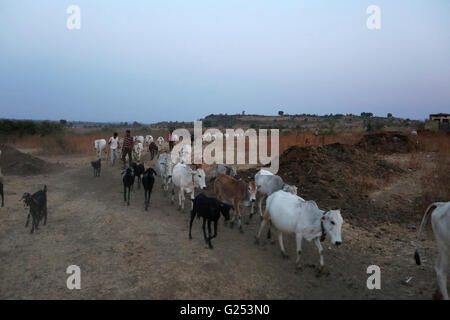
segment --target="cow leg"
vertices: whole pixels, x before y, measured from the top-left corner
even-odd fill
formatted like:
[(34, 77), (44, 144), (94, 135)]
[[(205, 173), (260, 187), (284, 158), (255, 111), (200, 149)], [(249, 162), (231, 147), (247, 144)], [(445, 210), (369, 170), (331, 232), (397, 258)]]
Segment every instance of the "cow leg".
[(275, 244), (275, 239), (272, 238), (271, 228), (272, 224), (270, 220), (268, 220), (268, 226), (267, 239), (271, 241), (270, 242), (271, 244)]
[(300, 257), (302, 249), (301, 248), (302, 241), (303, 235), (300, 233), (296, 233), (296, 249), (297, 257), (296, 262), (297, 268), (300, 268)]
[[(175, 190), (174, 192), (175, 187), (173, 185), (172, 187), (171, 200), (171, 204), (174, 204)], [(163, 188), (166, 189), (166, 188), (167, 187)]]
[(441, 251), (445, 253), (443, 254), (439, 253), (437, 259), (436, 258), (435, 270), (436, 272), (438, 285), (441, 293), (444, 300), (449, 300), (449, 298), (447, 288), (447, 270), (448, 258), (445, 251)]
[(238, 221), (239, 229), (240, 233), (243, 233), (242, 224), (242, 220), (239, 206), (238, 204), (237, 209), (238, 217)]
[(257, 234), (255, 238), (255, 243), (258, 244), (260, 240), (260, 236), (263, 229), (267, 222), (267, 220), (265, 219), (261, 221), (260, 227)]
[(128, 199), (127, 204), (129, 207), (130, 201), (130, 199), (131, 191), (129, 186), (128, 191)]
[(195, 219), (196, 212), (195, 214), (194, 210), (191, 210), (191, 214), (189, 226), (189, 239), (192, 239), (191, 231), (192, 227), (193, 220)]
[(263, 200), (261, 194), (258, 200), (257, 199), (258, 203), (258, 211), (261, 219), (262, 217), (262, 202)]
[(319, 269), (321, 272), (324, 268), (323, 250), (323, 248), (320, 241), (320, 239), (319, 237), (314, 240), (315, 244), (318, 249), (318, 250), (320, 257), (320, 265)]
[(182, 201), (184, 190), (180, 187), (178, 196), (179, 200), (179, 204), (178, 208), (181, 212), (182, 208), (183, 203), (182, 205), (182, 203), (183, 199)]
[(212, 220), (208, 219), (208, 245), (211, 250), (213, 247), (211, 241), (211, 240), (213, 237), (211, 235), (211, 221)]
[(181, 210), (184, 211), (185, 203), (185, 190), (183, 189), (181, 193)]
[(286, 254), (283, 242), (282, 232), (280, 231), (279, 230), (278, 238), (280, 246), (281, 251), (283, 258), (288, 258), (288, 255)]
[[(233, 201), (233, 205), (234, 207), (233, 212), (233, 216), (230, 220), (229, 223), (229, 227), (232, 228), (233, 228), (234, 224), (237, 214), (237, 201)], [(222, 199), (218, 199), (221, 201), (222, 201)]]
[(124, 202), (128, 201), (126, 199), (126, 190), (127, 188), (125, 184), (124, 185)]

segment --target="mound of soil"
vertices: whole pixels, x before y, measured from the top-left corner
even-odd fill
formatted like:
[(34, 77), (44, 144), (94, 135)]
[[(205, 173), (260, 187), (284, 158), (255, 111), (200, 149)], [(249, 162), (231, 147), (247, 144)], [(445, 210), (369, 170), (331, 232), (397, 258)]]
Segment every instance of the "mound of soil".
[(28, 154), (23, 153), (12, 147), (8, 145), (0, 145), (0, 149), (2, 153), (0, 157), (0, 166), (2, 170), (3, 175), (18, 175), (22, 176), (33, 175), (48, 173), (54, 170), (59, 166), (55, 164), (49, 163), (43, 160)]
[[(379, 186), (387, 183), (391, 177), (401, 174), (402, 170), (394, 165), (382, 160), (378, 159), (372, 154), (353, 146), (336, 143), (320, 147), (305, 147), (293, 146), (286, 150), (280, 157), (280, 164), (278, 173), (286, 183), (296, 185), (298, 189), (298, 195), (308, 200), (315, 200), (322, 209), (331, 208), (340, 208), (345, 220), (350, 220), (359, 225), (367, 225), (367, 221), (393, 221), (397, 218), (388, 217), (385, 208), (375, 207), (368, 201), (368, 193)], [(252, 169), (245, 171), (240, 171), (239, 175), (246, 180), (253, 178), (258, 169)]]
[(363, 149), (368, 152), (382, 154), (405, 153), (413, 152), (416, 148), (416, 144), (407, 136), (403, 134), (390, 132), (382, 132), (378, 133), (369, 134), (365, 135), (355, 146), (359, 148)]

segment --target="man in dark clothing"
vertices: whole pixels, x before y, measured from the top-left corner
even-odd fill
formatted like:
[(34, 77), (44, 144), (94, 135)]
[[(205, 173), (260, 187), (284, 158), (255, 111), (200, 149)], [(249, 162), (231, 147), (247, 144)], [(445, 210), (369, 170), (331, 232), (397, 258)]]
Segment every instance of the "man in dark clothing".
[(125, 169), (126, 162), (125, 159), (127, 154), (128, 154), (129, 164), (129, 166), (131, 166), (132, 160), (132, 151), (134, 143), (133, 138), (131, 135), (131, 134), (130, 130), (126, 130), (126, 134), (124, 138), (123, 145), (122, 154), (123, 168)]

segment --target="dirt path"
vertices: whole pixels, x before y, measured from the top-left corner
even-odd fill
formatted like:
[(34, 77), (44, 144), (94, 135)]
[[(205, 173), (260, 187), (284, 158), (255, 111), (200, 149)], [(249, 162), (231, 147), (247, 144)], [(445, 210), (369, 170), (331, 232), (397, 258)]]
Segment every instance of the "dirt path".
[[(5, 178), (6, 206), (0, 210), (0, 299), (246, 299), (429, 299), (434, 291), (435, 278), (432, 267), (434, 252), (425, 248), (433, 248), (433, 243), (428, 240), (423, 243), (424, 266), (413, 265), (411, 243), (417, 230), (395, 225), (374, 226), (374, 231), (370, 233), (347, 224), (343, 228), (343, 245), (336, 250), (326, 239), (324, 258), (329, 275), (317, 276), (318, 255), (313, 243), (303, 242), (303, 269), (295, 269), (295, 242), (293, 237), (285, 237), (285, 245), (291, 259), (282, 259), (278, 246), (268, 243), (258, 246), (253, 243), (258, 223), (257, 218), (244, 227), (244, 235), (223, 225), (223, 219), (219, 223), (218, 238), (213, 240), (214, 250), (206, 249), (202, 240), (201, 223), (196, 220), (193, 227), (193, 240), (188, 239), (188, 209), (181, 213), (170, 202), (170, 198), (164, 194), (157, 179), (148, 213), (143, 210), (143, 190), (134, 190), (130, 207), (124, 205), (119, 167), (111, 168), (103, 163), (101, 178), (93, 178), (88, 158), (61, 158), (67, 169), (52, 174), (25, 177), (11, 176)], [(43, 226), (32, 236), (24, 227), (26, 212), (18, 200), (24, 191), (33, 192), (45, 183), (48, 187), (49, 217), (47, 226)], [(382, 272), (382, 289), (370, 291), (366, 286), (366, 268), (373, 264), (380, 265)], [(81, 290), (67, 290), (65, 269), (73, 263), (81, 268)], [(410, 276), (414, 277), (409, 285), (401, 284)]]

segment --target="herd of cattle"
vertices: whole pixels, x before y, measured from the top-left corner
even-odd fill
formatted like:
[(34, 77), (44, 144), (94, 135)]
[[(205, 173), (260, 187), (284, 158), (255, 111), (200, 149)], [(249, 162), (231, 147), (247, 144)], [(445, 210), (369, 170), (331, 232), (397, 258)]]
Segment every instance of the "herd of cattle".
[[(158, 145), (160, 146), (164, 143), (164, 138), (160, 136), (156, 140), (158, 144), (155, 143), (152, 135), (147, 135), (145, 136), (134, 136), (133, 139), (136, 143), (134, 144), (132, 152), (133, 154), (133, 158), (140, 162), (142, 154), (144, 151), (144, 145), (148, 146), (151, 156), (151, 160), (153, 160), (154, 155), (158, 152)], [(107, 141), (104, 139), (99, 139), (94, 141), (94, 148), (99, 159), (102, 158), (103, 153), (106, 157), (108, 150), (107, 145)], [(123, 138), (119, 138), (119, 143), (122, 147), (123, 143)], [(174, 135), (175, 141), (178, 141), (178, 136)], [(117, 149), (120, 153), (121, 148)]]
[[(124, 201), (129, 205), (131, 194), (136, 180), (138, 189), (143, 186), (145, 197), (144, 207), (147, 211), (156, 176), (160, 175), (163, 191), (171, 191), (171, 203), (174, 203), (175, 192), (178, 192), (178, 209), (184, 210), (185, 193), (189, 193), (191, 201), (191, 213), (189, 227), (189, 238), (192, 239), (191, 230), (194, 217), (203, 218), (202, 228), (204, 240), (208, 248), (213, 248), (211, 240), (217, 236), (217, 224), (221, 214), (231, 227), (237, 218), (240, 233), (243, 232), (242, 223), (241, 206), (250, 206), (250, 219), (255, 212), (255, 203), (262, 221), (254, 241), (258, 244), (263, 230), (267, 225), (267, 239), (271, 239), (271, 227), (274, 226), (278, 231), (278, 240), (283, 257), (287, 256), (283, 242), (283, 234), (295, 234), (297, 251), (296, 265), (300, 263), (301, 246), (303, 239), (314, 242), (318, 250), (320, 259), (320, 271), (324, 266), (322, 243), (328, 235), (331, 243), (338, 246), (342, 243), (341, 232), (343, 221), (340, 210), (321, 210), (313, 200), (305, 200), (297, 195), (297, 186), (285, 184), (282, 178), (263, 168), (256, 173), (254, 180), (246, 182), (236, 178), (237, 168), (232, 166), (217, 165), (214, 183), (214, 197), (209, 197), (201, 193), (195, 197), (194, 189), (206, 189), (206, 175), (202, 165), (189, 166), (186, 161), (191, 155), (191, 145), (185, 145), (180, 151), (178, 156), (172, 159), (172, 154), (167, 151), (159, 151), (156, 163), (157, 172), (152, 168), (145, 168), (143, 164), (134, 162), (122, 172), (122, 176)], [(438, 251), (435, 267), (440, 291), (444, 299), (449, 299), (446, 285), (448, 262), (450, 251), (450, 202), (432, 203), (424, 214), (417, 240), (414, 256), (417, 264), (421, 264), (418, 252), (418, 244), (429, 214), (431, 212), (431, 221)], [(31, 216), (32, 220), (31, 234), (38, 228), (40, 221), (44, 218), (44, 226), (47, 221), (47, 186), (33, 194), (24, 193), (22, 199), (29, 210), (25, 227), (27, 227)], [(99, 159), (92, 162), (95, 177), (100, 177), (101, 161), (101, 153), (106, 147), (106, 140), (94, 142)], [(153, 137), (134, 137), (140, 142), (134, 146), (144, 143), (148, 144), (150, 153)], [(3, 207), (3, 179), (0, 168), (0, 191)], [(162, 145), (164, 138), (158, 137), (158, 144)], [(210, 232), (212, 222), (214, 227), (214, 233)], [(140, 156), (136, 158), (140, 163)], [(264, 200), (266, 205), (263, 211)], [(229, 211), (235, 212), (232, 216)]]

